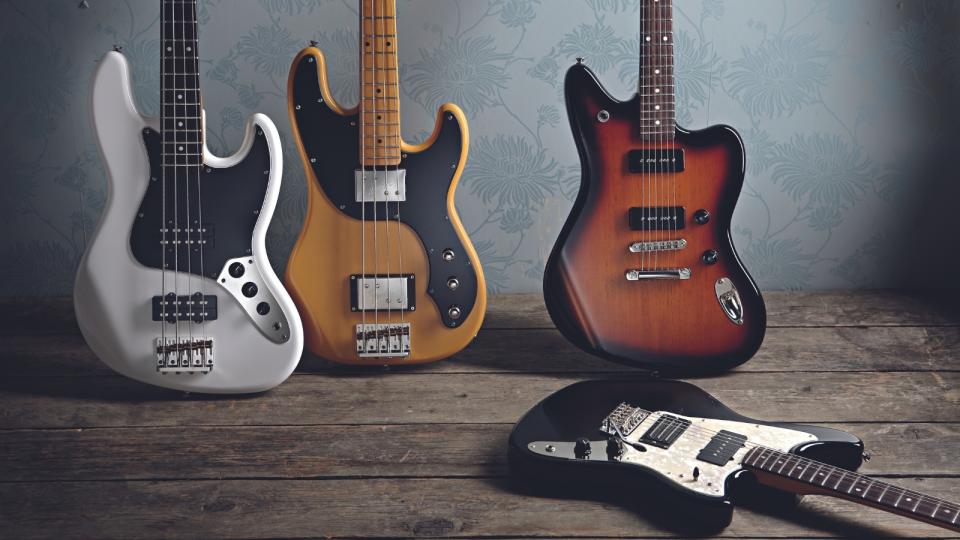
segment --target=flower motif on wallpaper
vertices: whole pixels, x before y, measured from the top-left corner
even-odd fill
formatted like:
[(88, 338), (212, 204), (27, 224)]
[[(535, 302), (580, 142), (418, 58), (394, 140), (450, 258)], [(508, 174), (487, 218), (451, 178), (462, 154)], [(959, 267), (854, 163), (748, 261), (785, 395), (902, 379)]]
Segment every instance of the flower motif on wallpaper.
[(510, 208), (504, 212), (499, 224), (502, 231), (508, 234), (515, 234), (522, 233), (534, 226), (534, 219), (528, 208)]
[(61, 114), (65, 112), (75, 93), (85, 91), (86, 87), (78, 87), (76, 72), (70, 60), (60, 48), (53, 48), (28, 35), (7, 34), (0, 41), (4, 54), (0, 56), (0, 68), (5, 75), (4, 94), (0, 106), (7, 115), (21, 115), (25, 121), (21, 134), (45, 136), (54, 130)]
[(494, 38), (490, 35), (462, 38), (448, 37), (437, 47), (431, 50), (420, 50), (421, 59), (406, 67), (404, 81), (406, 90), (413, 99), (428, 109), (449, 101), (456, 103), (474, 115), (497, 103), (499, 90), (506, 88), (509, 77), (503, 64), (510, 59), (510, 55), (497, 52)]
[(557, 84), (560, 67), (556, 59), (556, 48), (552, 48), (550, 52), (542, 58), (532, 67), (527, 70), (527, 75), (556, 87)]
[(728, 76), (730, 92), (741, 102), (746, 110), (755, 117), (774, 118), (792, 114), (803, 106), (816, 102), (819, 90), (824, 86), (829, 72), (826, 65), (827, 54), (817, 47), (817, 37), (812, 34), (798, 34), (789, 36), (778, 35), (768, 38), (756, 48), (743, 47), (743, 58), (733, 62), (731, 71)]
[(509, 0), (501, 9), (499, 19), (501, 23), (510, 28), (516, 28), (525, 26), (531, 23), (536, 17), (536, 12), (534, 4), (540, 5), (539, 0), (529, 1), (531, 0)]
[(28, 242), (19, 241), (8, 247), (0, 256), (0, 273), (6, 277), (5, 290), (10, 294), (21, 296), (33, 296), (56, 295), (72, 290), (77, 260), (68, 250), (65, 245), (55, 241), (43, 241), (33, 240)]
[(799, 290), (805, 287), (811, 280), (811, 266), (815, 257), (804, 254), (800, 246), (801, 242), (797, 237), (792, 239), (759, 239), (751, 241), (744, 251), (744, 258), (749, 262), (748, 266), (753, 277), (767, 287), (792, 290)]
[(778, 144), (776, 148), (776, 163), (771, 174), (773, 182), (781, 184), (785, 192), (798, 202), (805, 198), (809, 206), (850, 207), (860, 200), (870, 183), (871, 179), (868, 162), (862, 156), (859, 148), (853, 149), (847, 141), (837, 135), (815, 134), (809, 136), (803, 134), (795, 136), (788, 144)]
[(581, 24), (571, 32), (566, 34), (558, 44), (557, 51), (565, 58), (571, 60), (577, 57), (585, 58), (593, 70), (599, 73), (604, 73), (613, 66), (615, 61), (623, 47), (623, 39), (617, 35), (612, 27), (599, 21), (593, 24)]
[(359, 32), (355, 30), (338, 29), (332, 32), (322, 32), (317, 36), (318, 48), (323, 52), (331, 90), (334, 94), (337, 101), (342, 104), (351, 104), (357, 102), (359, 95), (359, 78), (357, 74), (359, 54), (357, 45), (359, 38)]
[(277, 15), (281, 14), (290, 16), (311, 13), (323, 4), (325, 0), (258, 0), (258, 2), (268, 13)]
[(510, 257), (498, 254), (494, 240), (484, 239), (480, 239), (473, 242), (480, 262), (487, 285), (488, 292), (494, 294), (500, 292), (507, 286), (509, 279), (506, 271), (508, 266), (515, 261)]
[(514, 135), (498, 135), (494, 137), (480, 137), (471, 150), (472, 154), (465, 177), (470, 186), (472, 193), (479, 196), (486, 205), (493, 202), (506, 207), (533, 208), (543, 205), (547, 196), (553, 194), (557, 164), (554, 160), (547, 157), (545, 150), (534, 148), (525, 138)]
[(555, 105), (543, 105), (538, 108), (538, 126), (549, 126), (553, 127), (558, 125), (562, 119), (560, 111)]
[(587, 3), (595, 13), (611, 12), (616, 13), (631, 11), (637, 12), (639, 4), (636, 0), (587, 0)]
[(236, 46), (238, 54), (253, 65), (256, 71), (272, 78), (285, 77), (289, 68), (291, 59), (296, 53), (301, 42), (292, 38), (288, 28), (277, 25), (268, 26), (262, 25), (257, 25), (246, 35), (241, 38)]
[(776, 152), (777, 146), (767, 131), (756, 127), (751, 127), (749, 130), (739, 133), (743, 139), (746, 151), (746, 158), (747, 174), (748, 178), (757, 176), (766, 171), (776, 163)]

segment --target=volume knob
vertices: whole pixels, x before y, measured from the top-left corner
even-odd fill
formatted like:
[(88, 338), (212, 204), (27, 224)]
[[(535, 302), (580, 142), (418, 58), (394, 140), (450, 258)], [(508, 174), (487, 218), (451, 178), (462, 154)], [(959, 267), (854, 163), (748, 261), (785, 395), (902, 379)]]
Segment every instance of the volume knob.
[(700, 225), (704, 225), (708, 223), (711, 219), (711, 215), (708, 211), (704, 209), (700, 209), (694, 213), (693, 217), (696, 223)]
[(589, 439), (582, 437), (576, 440), (574, 448), (574, 454), (577, 459), (586, 459), (590, 456), (591, 452), (591, 445)]

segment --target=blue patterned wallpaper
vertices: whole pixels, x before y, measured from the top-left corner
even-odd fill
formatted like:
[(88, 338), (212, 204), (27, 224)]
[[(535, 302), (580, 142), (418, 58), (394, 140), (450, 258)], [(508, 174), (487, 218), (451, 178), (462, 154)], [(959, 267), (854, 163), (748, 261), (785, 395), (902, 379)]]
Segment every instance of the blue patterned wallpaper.
[[(957, 112), (951, 97), (960, 94), (960, 2), (873, 0), (676, 0), (679, 119), (693, 130), (714, 123), (730, 123), (743, 134), (748, 148), (749, 175), (734, 222), (736, 246), (764, 290), (896, 286), (925, 215), (920, 210), (933, 199), (944, 174), (930, 174), (930, 163)], [(638, 13), (636, 0), (399, 0), (404, 126), (405, 137), (412, 142), (426, 138), (439, 103), (457, 101), (471, 120), (472, 157), (458, 194), (458, 206), (475, 241), (493, 291), (539, 291), (543, 265), (576, 193), (580, 168), (562, 104), (562, 77), (576, 56), (583, 56), (616, 96), (628, 98), (637, 81)], [(0, 239), (1, 294), (69, 294), (73, 271), (105, 200), (105, 180), (88, 119), (89, 80), (98, 57), (118, 43), (133, 63), (138, 103), (149, 114), (158, 110), (158, 0), (88, 0), (84, 10), (78, 0), (0, 0), (0, 61), (5, 80), (0, 112), (3, 123), (1, 217), (5, 233)], [(257, 110), (271, 115), (283, 133), (287, 166), (279, 212), (268, 236), (274, 264), (281, 268), (297, 234), (305, 206), (304, 175), (289, 134), (285, 100), (286, 75), (294, 54), (314, 38), (330, 59), (334, 94), (349, 105), (357, 98), (356, 0), (201, 0), (201, 45), (210, 147), (219, 154), (231, 152), (240, 142), (244, 118)]]

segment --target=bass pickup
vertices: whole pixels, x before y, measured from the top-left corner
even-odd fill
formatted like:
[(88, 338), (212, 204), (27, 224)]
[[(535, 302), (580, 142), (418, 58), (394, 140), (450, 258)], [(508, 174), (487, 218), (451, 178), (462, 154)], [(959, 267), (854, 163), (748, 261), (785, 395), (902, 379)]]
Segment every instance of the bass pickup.
[(415, 278), (414, 274), (404, 274), (400, 275), (350, 275), (350, 307), (352, 312), (362, 312), (386, 310), (407, 311), (416, 311)]

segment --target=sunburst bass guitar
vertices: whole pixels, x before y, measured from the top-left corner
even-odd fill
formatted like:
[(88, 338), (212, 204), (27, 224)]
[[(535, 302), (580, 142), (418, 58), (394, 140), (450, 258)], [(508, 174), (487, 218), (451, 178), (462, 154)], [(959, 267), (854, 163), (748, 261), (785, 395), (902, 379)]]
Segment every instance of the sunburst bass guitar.
[(308, 348), (320, 357), (344, 364), (403, 365), (423, 363), (447, 358), (467, 345), (477, 333), (484, 318), (486, 295), (484, 278), (477, 255), (459, 220), (454, 204), (454, 193), (467, 158), (468, 134), (465, 116), (455, 104), (442, 105), (432, 136), (422, 145), (409, 145), (400, 138), (400, 93), (398, 73), (396, 8), (394, 0), (360, 0), (360, 104), (354, 109), (345, 109), (331, 98), (324, 55), (313, 46), (302, 51), (293, 62), (288, 89), (290, 117), (308, 178), (307, 217), (288, 264), (286, 282), (303, 315)]
[(759, 291), (737, 256), (730, 234), (730, 222), (744, 179), (744, 147), (736, 131), (724, 125), (693, 132), (676, 127), (672, 0), (640, 0), (641, 50), (638, 94), (626, 103), (612, 98), (585, 64), (579, 61), (566, 75), (565, 89), (567, 108), (583, 166), (580, 192), (545, 268), (544, 291), (548, 311), (562, 333), (581, 348), (603, 357), (666, 372), (720, 371), (744, 362), (758, 350), (765, 333), (766, 311)]
[(128, 60), (118, 51), (110, 52), (100, 62), (93, 84), (92, 107), (96, 133), (109, 175), (108, 196), (102, 218), (79, 267), (73, 295), (77, 320), (86, 341), (99, 358), (119, 373), (155, 385), (187, 391), (214, 393), (246, 393), (266, 390), (283, 382), (298, 364), (304, 343), (296, 307), (271, 268), (264, 241), (278, 195), (282, 173), (281, 144), (275, 127), (268, 117), (258, 114), (247, 122), (245, 138), (237, 154), (223, 159), (209, 153), (204, 142), (197, 48), (196, 0), (161, 0), (161, 117), (144, 118), (134, 104)]

